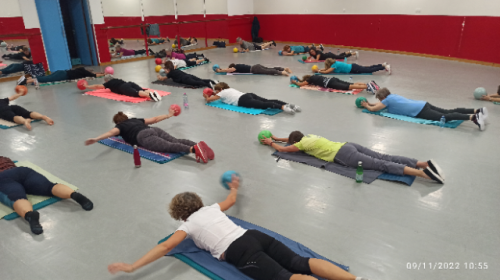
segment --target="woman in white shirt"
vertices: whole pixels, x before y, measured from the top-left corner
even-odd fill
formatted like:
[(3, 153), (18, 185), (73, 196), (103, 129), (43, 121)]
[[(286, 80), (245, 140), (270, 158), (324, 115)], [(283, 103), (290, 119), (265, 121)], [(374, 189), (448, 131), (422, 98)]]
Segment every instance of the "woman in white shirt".
[(239, 177), (233, 176), (232, 182), (228, 184), (230, 188), (230, 193), (225, 201), (208, 206), (204, 206), (202, 200), (196, 193), (186, 192), (178, 194), (173, 198), (169, 206), (169, 212), (174, 219), (184, 221), (174, 234), (164, 242), (158, 245), (133, 264), (119, 263), (114, 263), (108, 266), (108, 270), (113, 274), (122, 271), (130, 273), (164, 256), (183, 241), (186, 237), (191, 238), (199, 248), (209, 251), (213, 257), (221, 261), (225, 261), (233, 265), (244, 274), (253, 279), (274, 280), (306, 280), (317, 279), (309, 275), (314, 274), (325, 279), (352, 280), (369, 280), (365, 278), (357, 277), (327, 261), (319, 259), (301, 257), (279, 241), (257, 230), (246, 230), (235, 224), (223, 213), (235, 204), (239, 185)]
[(209, 58), (197, 59), (198, 58), (184, 59), (185, 60), (173, 58), (171, 60), (174, 65), (175, 69), (181, 68), (194, 66), (202, 63), (206, 61), (209, 62)]
[(215, 101), (220, 99), (224, 103), (232, 105), (244, 107), (248, 108), (263, 109), (280, 109), (290, 114), (295, 114), (295, 112), (300, 112), (301, 108), (299, 106), (278, 100), (269, 100), (259, 96), (253, 93), (244, 93), (237, 90), (229, 87), (227, 83), (222, 82), (215, 84), (214, 88), (215, 94), (210, 96), (204, 93), (203, 95), (205, 98), (207, 103)]

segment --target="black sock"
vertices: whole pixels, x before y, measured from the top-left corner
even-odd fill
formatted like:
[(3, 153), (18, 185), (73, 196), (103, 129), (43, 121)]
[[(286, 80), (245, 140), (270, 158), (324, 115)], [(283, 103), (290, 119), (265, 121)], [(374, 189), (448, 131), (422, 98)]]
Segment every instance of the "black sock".
[(34, 234), (38, 235), (42, 233), (43, 233), (43, 229), (40, 223), (39, 222), (39, 212), (35, 211), (30, 211), (26, 213), (24, 217), (26, 221), (28, 221), (30, 225), (31, 230)]
[(71, 195), (71, 198), (81, 205), (84, 210), (89, 211), (93, 209), (93, 203), (87, 198), (83, 195), (77, 192), (73, 192)]
[(476, 114), (474, 114), (471, 119), (471, 121), (476, 121), (477, 119)]

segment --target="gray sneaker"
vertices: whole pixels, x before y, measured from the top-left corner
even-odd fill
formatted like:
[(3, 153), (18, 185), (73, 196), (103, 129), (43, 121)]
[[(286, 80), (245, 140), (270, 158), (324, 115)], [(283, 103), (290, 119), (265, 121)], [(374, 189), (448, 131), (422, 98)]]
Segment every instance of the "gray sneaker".
[(289, 104), (290, 108), (296, 112), (301, 112), (301, 108), (298, 106), (293, 104)]
[(295, 112), (290, 106), (290, 104), (286, 104), (283, 108), (283, 111), (289, 114), (293, 114), (291, 115), (295, 114)]

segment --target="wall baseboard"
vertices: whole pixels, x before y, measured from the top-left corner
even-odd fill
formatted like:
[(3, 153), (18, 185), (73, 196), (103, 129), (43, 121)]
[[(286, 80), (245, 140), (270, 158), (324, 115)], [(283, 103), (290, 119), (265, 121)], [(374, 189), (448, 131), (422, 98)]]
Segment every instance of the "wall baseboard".
[[(458, 58), (435, 55), (418, 53), (401, 51), (388, 50), (371, 48), (360, 47), (329, 44), (323, 44), (325, 47), (344, 48), (360, 50), (397, 54), (416, 56), (430, 58), (440, 59), (453, 61), (469, 63), (495, 67), (500, 67), (499, 63), (486, 62), (482, 61), (473, 60)], [(276, 41), (274, 42), (293, 45), (310, 45), (311, 43), (302, 42), (282, 41)]]

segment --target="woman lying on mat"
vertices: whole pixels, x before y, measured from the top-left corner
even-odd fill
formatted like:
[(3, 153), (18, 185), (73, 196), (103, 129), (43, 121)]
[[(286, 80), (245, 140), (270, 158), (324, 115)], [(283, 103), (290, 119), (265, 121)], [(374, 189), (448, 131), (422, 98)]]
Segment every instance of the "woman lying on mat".
[[(185, 39), (181, 37), (176, 35), (174, 43), (178, 49), (179, 48), (186, 46), (197, 44), (197, 39), (193, 37), (189, 37), (188, 39)], [(180, 45), (179, 43), (180, 40)]]
[[(118, 46), (115, 46), (115, 51), (111, 51), (111, 56), (115, 58), (120, 58), (124, 56), (131, 56), (138, 55), (142, 55), (146, 53), (146, 50), (142, 49), (143, 50), (131, 50), (122, 48), (120, 45), (116, 45)], [(155, 54), (154, 53), (150, 48), (149, 51), (151, 54)]]
[(115, 46), (116, 44), (120, 44), (120, 45), (124, 44), (124, 42), (123, 38), (120, 40), (114, 39), (116, 38), (111, 38), (109, 41), (111, 45), (111, 46)]
[(339, 90), (344, 90), (365, 89), (375, 94), (379, 87), (374, 81), (366, 83), (349, 83), (334, 77), (327, 77), (319, 75), (304, 75), (302, 79), (297, 80), (291, 80), (291, 83), (301, 87), (301, 86), (312, 85)]
[[(24, 71), (24, 63), (12, 63), (4, 68), (0, 69), (0, 75), (6, 75), (18, 72), (20, 72)], [(1, 61), (0, 61), (1, 64), (3, 62)]]
[(276, 75), (280, 75), (289, 76), (289, 73), (293, 73), (290, 68), (276, 67), (266, 67), (260, 64), (251, 65), (231, 63), (227, 69), (223, 69), (216, 67), (212, 68), (218, 73), (222, 72), (231, 73), (248, 73), (255, 74)]
[[(308, 46), (295, 46), (285, 45), (282, 50), (278, 52), (279, 55), (288, 56), (301, 55), (299, 54), (309, 53), (310, 48), (311, 49), (315, 49), (316, 48), (315, 44), (312, 44)], [(322, 50), (324, 50), (322, 43), (321, 45), (320, 43), (319, 48)]]
[(175, 59), (175, 58), (170, 60), (174, 65), (174, 69), (182, 68), (187, 67), (195, 66), (200, 64), (204, 62), (209, 62), (209, 60), (208, 58), (196, 59), (198, 58), (184, 59)]
[(436, 107), (425, 101), (418, 101), (405, 98), (396, 94), (391, 94), (387, 88), (382, 88), (377, 92), (375, 97), (381, 101), (373, 105), (365, 101), (360, 104), (370, 111), (379, 111), (385, 109), (390, 113), (412, 117), (435, 121), (439, 121), (443, 115), (447, 121), (458, 120), (469, 120), (474, 122), (479, 128), (481, 130), (485, 130), (485, 121), (488, 115), (486, 107), (478, 109), (467, 109), (463, 108), (449, 109), (444, 109)]
[(385, 62), (381, 64), (369, 66), (361, 66), (355, 63), (351, 64), (346, 63), (335, 60), (331, 58), (327, 58), (325, 61), (325, 68), (321, 70), (316, 69), (312, 71), (318, 73), (327, 74), (332, 72), (335, 73), (347, 73), (356, 74), (371, 73), (379, 71), (386, 70), (390, 76), (391, 72), (390, 65)]
[(166, 58), (172, 59), (172, 58), (184, 60), (185, 59), (190, 59), (194, 58), (197, 59), (201, 58), (205, 59), (204, 54), (190, 53), (178, 52), (171, 50), (165, 50)]
[(246, 52), (258, 50), (263, 50), (268, 48), (272, 45), (276, 46), (276, 42), (272, 41), (266, 43), (256, 44), (258, 43), (248, 42), (243, 40), (239, 37), (238, 36), (237, 41), (238, 45), (240, 45), (241, 52)]
[[(8, 98), (0, 99), (0, 119), (4, 119), (4, 120), (18, 124), (23, 125), (29, 130), (31, 130), (31, 120), (44, 120), (48, 124), (53, 126), (54, 122), (51, 118), (36, 112), (31, 112), (22, 107), (18, 105), (9, 105), (10, 102), (24, 95), (20, 92), (15, 94)], [(27, 91), (27, 87), (25, 90)]]
[(164, 38), (149, 38), (147, 39), (148, 45), (157, 45), (162, 44), (168, 41), (169, 43), (170, 41), (168, 39)]
[(70, 198), (77, 202), (85, 210), (89, 211), (93, 209), (93, 204), (88, 198), (65, 185), (51, 182), (44, 176), (29, 167), (17, 167), (10, 158), (0, 156), (0, 191), (1, 197), (0, 202), (5, 205), (14, 210), (19, 216), (24, 218), (29, 224), (32, 232), (37, 235), (43, 233), (43, 229), (39, 221), (40, 215), (38, 211), (34, 210), (32, 205), (28, 200), (27, 195), (31, 195), (55, 197), (66, 199)]
[(141, 97), (143, 98), (150, 97), (152, 101), (158, 102), (163, 98), (155, 91), (151, 92), (150, 90), (143, 88), (133, 82), (126, 82), (120, 79), (115, 79), (111, 74), (106, 74), (104, 78), (105, 84), (88, 85), (82, 84), (87, 89), (91, 89), (95, 90), (102, 89), (108, 89), (112, 92), (118, 94), (133, 97)]
[(295, 114), (295, 112), (300, 112), (301, 108), (299, 106), (278, 100), (270, 100), (260, 97), (253, 93), (244, 93), (237, 90), (229, 87), (226, 83), (220, 82), (215, 85), (214, 89), (215, 95), (210, 91), (211, 95), (203, 94), (204, 97), (207, 103), (209, 103), (220, 99), (224, 103), (236, 106), (259, 109), (280, 109), (290, 114)]
[(27, 46), (23, 46), (23, 47), (18, 53), (10, 54), (6, 54), (2, 55), (2, 58), (9, 60), (9, 59), (16, 60), (32, 61), (32, 56), (30, 50)]
[[(299, 131), (293, 131), (288, 138), (278, 138), (273, 135), (271, 138), (265, 138), (261, 140), (262, 143), (270, 146), (280, 152), (297, 152), (302, 151), (312, 156), (328, 162), (334, 162), (346, 166), (354, 168), (361, 162), (364, 169), (369, 170), (374, 170), (397, 175), (406, 175), (417, 176), (428, 179), (433, 180), (438, 183), (444, 184), (444, 175), (442, 171), (432, 159), (426, 162), (419, 161), (408, 157), (387, 155), (376, 152), (355, 143), (345, 142), (333, 142), (322, 137), (310, 134), (306, 136)], [(287, 143), (289, 146), (284, 147), (273, 142), (273, 140)]]
[(88, 70), (83, 67), (67, 70), (60, 70), (56, 71), (49, 75), (45, 76), (41, 76), (34, 78), (27, 76), (26, 80), (27, 84), (33, 84), (37, 86), (40, 83), (47, 83), (60, 81), (73, 80), (77, 80), (90, 77), (93, 78), (102, 77), (106, 74), (102, 73), (93, 73), (92, 70)]
[(158, 127), (150, 127), (149, 125), (154, 124), (174, 116), (174, 110), (169, 108), (169, 114), (145, 119), (130, 118), (122, 112), (118, 112), (113, 118), (113, 121), (116, 125), (116, 127), (96, 138), (92, 138), (85, 141), (85, 145), (90, 145), (107, 138), (114, 136), (122, 136), (123, 140), (132, 145), (136, 145), (155, 152), (166, 153), (195, 153), (197, 162), (200, 162), (200, 158), (204, 163), (214, 159), (214, 151), (203, 141), (197, 143), (190, 140), (182, 139), (177, 139)]
[(238, 177), (234, 176), (228, 185), (231, 191), (224, 201), (205, 207), (202, 200), (196, 193), (188, 192), (180, 193), (174, 196), (169, 206), (170, 217), (184, 223), (165, 241), (156, 246), (133, 264), (119, 263), (113, 263), (108, 266), (109, 272), (113, 274), (121, 271), (131, 273), (140, 268), (163, 257), (187, 238), (193, 239), (196, 246), (209, 252), (217, 261), (224, 261), (235, 266), (238, 270), (252, 279), (296, 280), (303, 279), (317, 279), (308, 275), (314, 274), (325, 279), (360, 280), (369, 280), (361, 277), (356, 277), (328, 261), (312, 258), (305, 258), (295, 253), (286, 245), (272, 237), (258, 230), (247, 230), (234, 223), (223, 212), (231, 208), (236, 202), (240, 183)]
[(481, 98), (481, 100), (489, 101), (494, 102), (500, 102), (500, 86), (499, 86), (496, 94), (491, 94), (483, 95)]
[(165, 70), (167, 74), (165, 78), (160, 75), (157, 75), (158, 80), (163, 81), (171, 78), (174, 82), (183, 84), (196, 87), (209, 87), (213, 88), (217, 81), (208, 79), (201, 79), (195, 76), (176, 69), (172, 61), (167, 61), (164, 65)]
[(309, 52), (310, 56), (309, 61), (323, 61), (329, 58), (336, 59), (344, 59), (344, 58), (352, 56), (352, 55), (356, 55), (356, 58), (359, 58), (359, 52), (357, 51), (350, 51), (342, 53), (338, 55), (335, 54), (331, 52), (325, 53), (321, 51), (314, 49), (310, 49)]

